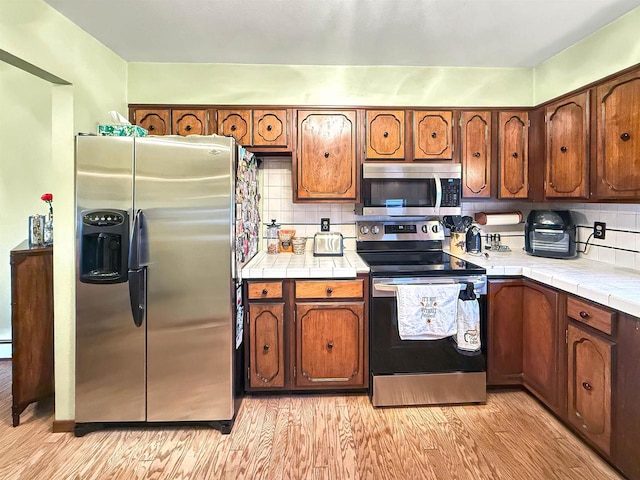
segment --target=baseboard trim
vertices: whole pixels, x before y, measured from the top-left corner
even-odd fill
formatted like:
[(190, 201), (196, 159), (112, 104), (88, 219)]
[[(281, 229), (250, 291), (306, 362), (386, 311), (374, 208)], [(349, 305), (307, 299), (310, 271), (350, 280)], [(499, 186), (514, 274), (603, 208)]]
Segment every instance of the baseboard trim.
[(75, 420), (54, 420), (52, 427), (52, 433), (58, 433), (73, 432), (75, 425)]

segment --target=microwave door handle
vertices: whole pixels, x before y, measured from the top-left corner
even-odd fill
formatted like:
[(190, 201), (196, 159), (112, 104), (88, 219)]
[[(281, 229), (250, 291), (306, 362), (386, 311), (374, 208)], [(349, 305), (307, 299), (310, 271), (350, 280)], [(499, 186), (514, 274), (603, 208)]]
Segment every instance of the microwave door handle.
[(436, 193), (436, 199), (434, 208), (436, 209), (436, 215), (440, 208), (442, 199), (442, 185), (439, 176), (436, 174), (434, 174), (433, 177), (435, 181)]

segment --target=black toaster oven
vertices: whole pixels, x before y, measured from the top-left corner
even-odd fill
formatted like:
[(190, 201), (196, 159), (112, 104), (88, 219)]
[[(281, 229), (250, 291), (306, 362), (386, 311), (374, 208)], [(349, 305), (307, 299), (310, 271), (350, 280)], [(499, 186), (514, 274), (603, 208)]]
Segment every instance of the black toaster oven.
[(566, 210), (557, 211), (553, 210), (532, 210), (527, 217), (525, 224), (525, 250), (528, 254), (537, 256), (555, 258), (572, 258), (576, 256), (576, 228), (572, 220), (570, 211)]

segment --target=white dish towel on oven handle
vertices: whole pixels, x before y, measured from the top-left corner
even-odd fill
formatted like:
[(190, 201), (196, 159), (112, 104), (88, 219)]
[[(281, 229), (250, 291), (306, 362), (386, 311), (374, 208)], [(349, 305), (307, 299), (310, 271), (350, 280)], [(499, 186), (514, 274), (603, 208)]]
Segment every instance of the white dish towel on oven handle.
[(457, 334), (457, 318), (458, 298), (460, 290), (459, 283), (451, 284), (411, 285), (396, 285), (398, 328), (399, 335), (401, 340), (434, 340), (448, 337)]
[(480, 324), (479, 305), (476, 299), (465, 300), (459, 299), (457, 311), (457, 331), (454, 337), (456, 341), (458, 348), (465, 351), (474, 352), (480, 350), (481, 346), (480, 333)]

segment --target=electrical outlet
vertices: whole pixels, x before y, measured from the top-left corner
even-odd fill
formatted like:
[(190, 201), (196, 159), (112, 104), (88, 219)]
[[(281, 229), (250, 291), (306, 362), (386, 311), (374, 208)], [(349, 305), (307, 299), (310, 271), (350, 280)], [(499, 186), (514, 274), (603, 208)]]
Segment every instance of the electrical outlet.
[(606, 223), (604, 222), (594, 222), (594, 230), (593, 234), (595, 239), (605, 239), (606, 233)]
[(328, 218), (321, 218), (321, 223), (320, 228), (321, 226), (321, 231), (326, 231), (326, 232), (330, 231), (330, 219)]

